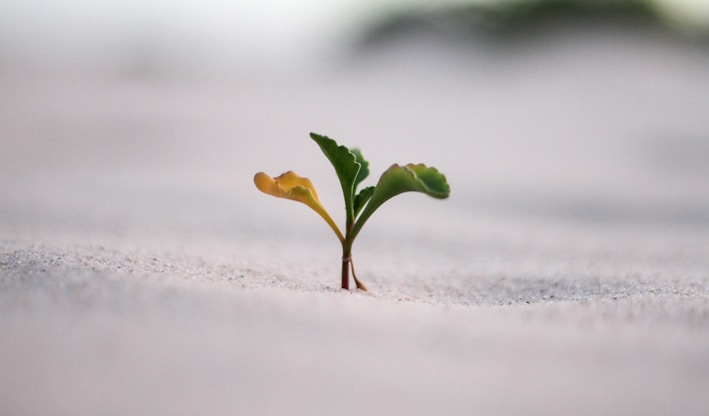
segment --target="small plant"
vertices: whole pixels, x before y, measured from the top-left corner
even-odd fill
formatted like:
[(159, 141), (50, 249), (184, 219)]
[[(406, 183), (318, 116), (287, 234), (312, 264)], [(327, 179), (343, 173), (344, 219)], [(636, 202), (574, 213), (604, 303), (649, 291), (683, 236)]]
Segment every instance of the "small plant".
[(334, 167), (343, 190), (346, 215), (346, 222), (344, 235), (323, 206), (313, 185), (309, 179), (299, 176), (291, 170), (274, 178), (263, 172), (256, 173), (254, 183), (259, 190), (267, 194), (304, 203), (318, 213), (327, 223), (336, 234), (342, 246), (342, 260), (341, 287), (349, 290), (349, 274), (351, 269), (357, 289), (366, 290), (365, 286), (360, 282), (355, 273), (351, 252), (353, 243), (364, 224), (378, 207), (394, 196), (404, 192), (413, 191), (421, 192), (438, 199), (443, 199), (449, 196), (450, 189), (445, 177), (434, 168), (422, 164), (392, 165), (381, 176), (376, 186), (369, 186), (357, 191), (358, 186), (369, 174), (369, 164), (363, 157), (359, 149), (340, 146), (333, 139), (311, 132), (311, 137), (318, 145)]

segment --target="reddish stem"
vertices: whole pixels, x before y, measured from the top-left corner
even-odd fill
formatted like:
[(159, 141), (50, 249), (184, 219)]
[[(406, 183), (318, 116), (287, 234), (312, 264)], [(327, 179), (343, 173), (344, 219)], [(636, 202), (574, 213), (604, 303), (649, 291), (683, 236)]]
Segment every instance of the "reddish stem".
[(347, 256), (343, 255), (342, 261), (341, 282), (341, 288), (347, 290), (349, 290), (349, 271), (350, 269), (349, 264), (350, 260), (350, 256), (348, 254)]

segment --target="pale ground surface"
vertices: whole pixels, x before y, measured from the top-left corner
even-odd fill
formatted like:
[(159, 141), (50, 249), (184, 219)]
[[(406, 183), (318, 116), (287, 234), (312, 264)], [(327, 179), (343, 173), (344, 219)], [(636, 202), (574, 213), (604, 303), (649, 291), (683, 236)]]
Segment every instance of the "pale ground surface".
[[(318, 81), (188, 83), (129, 79), (97, 80), (8, 75), (1, 79), (0, 106), (0, 415), (214, 415), (255, 414), (350, 415), (380, 414), (703, 415), (709, 405), (709, 55), (635, 38), (617, 44), (593, 37), (570, 48), (555, 44), (534, 54), (478, 52), (461, 57), (444, 50), (376, 57)], [(355, 264), (370, 293), (346, 293), (338, 290), (339, 253), (335, 237), (308, 208), (257, 193), (250, 180), (259, 169), (275, 175), (291, 168), (313, 180), (336, 219), (341, 207), (338, 185), (329, 165), (306, 135), (312, 130), (331, 135), (344, 144), (361, 146), (375, 176), (393, 162), (427, 162), (447, 173), (453, 196), (443, 202), (412, 194), (391, 201), (374, 216), (355, 245)], [(373, 63), (390, 60), (386, 70)]]

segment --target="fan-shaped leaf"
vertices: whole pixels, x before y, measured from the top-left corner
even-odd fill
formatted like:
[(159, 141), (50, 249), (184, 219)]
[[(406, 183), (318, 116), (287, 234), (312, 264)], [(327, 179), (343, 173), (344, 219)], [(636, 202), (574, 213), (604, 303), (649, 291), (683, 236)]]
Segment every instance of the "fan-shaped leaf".
[(368, 202), (361, 215), (357, 220), (352, 231), (352, 239), (356, 236), (363, 225), (376, 209), (392, 197), (404, 192), (414, 191), (424, 193), (434, 198), (443, 199), (448, 197), (450, 192), (449, 186), (444, 175), (440, 173), (437, 169), (420, 164), (408, 164), (404, 166), (394, 164), (382, 174)]

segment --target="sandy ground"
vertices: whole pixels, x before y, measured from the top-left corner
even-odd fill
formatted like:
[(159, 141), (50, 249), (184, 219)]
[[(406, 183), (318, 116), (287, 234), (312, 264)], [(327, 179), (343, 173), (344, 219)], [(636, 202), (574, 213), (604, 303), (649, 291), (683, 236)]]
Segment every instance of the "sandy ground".
[[(378, 414), (703, 415), (709, 408), (709, 274), (709, 57), (703, 53), (637, 39), (616, 43), (591, 37), (579, 46), (553, 45), (531, 54), (454, 53), (438, 48), (369, 55), (353, 68), (329, 72), (314, 80), (188, 82), (127, 78), (75, 79), (9, 74), (0, 79), (0, 411), (1, 415)], [(447, 173), (453, 196), (444, 202), (411, 193), (388, 202), (371, 220), (353, 249), (359, 275), (370, 289), (369, 293), (339, 291), (339, 249), (331, 231), (305, 207), (257, 193), (250, 179), (260, 169), (275, 175), (291, 168), (313, 180), (336, 219), (341, 208), (338, 184), (325, 158), (306, 135), (311, 129), (362, 148), (376, 177), (392, 162), (427, 162)]]

